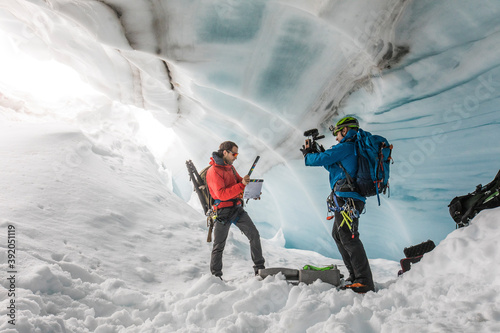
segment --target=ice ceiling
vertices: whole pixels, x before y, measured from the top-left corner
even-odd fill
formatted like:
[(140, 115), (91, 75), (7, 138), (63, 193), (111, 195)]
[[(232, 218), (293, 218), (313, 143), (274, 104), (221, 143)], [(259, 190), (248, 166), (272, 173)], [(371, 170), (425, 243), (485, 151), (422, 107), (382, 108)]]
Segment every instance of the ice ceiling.
[[(13, 110), (18, 114), (57, 117), (77, 122), (81, 120), (81, 110), (94, 111), (105, 118), (107, 108), (152, 114), (161, 124), (144, 140), (160, 163), (172, 174), (174, 192), (186, 200), (190, 198), (192, 189), (183, 162), (190, 158), (201, 169), (221, 141), (230, 140), (237, 142), (241, 152), (236, 166), (243, 174), (257, 155), (262, 156), (253, 176), (266, 179), (263, 200), (249, 204), (248, 209), (264, 237), (272, 237), (281, 230), (286, 246), (314, 250), (337, 257), (330, 235), (330, 222), (326, 221), (325, 198), (329, 193), (327, 172), (319, 168), (305, 168), (299, 150), (305, 129), (316, 128), (328, 136), (321, 142), (326, 146), (335, 144), (327, 129), (337, 117), (347, 114), (359, 116), (363, 129), (385, 136), (394, 146), (390, 197), (377, 208), (375, 200), (370, 200), (361, 221), (361, 231), (369, 257), (400, 258), (404, 247), (429, 239), (439, 241), (455, 227), (445, 207), (453, 197), (473, 190), (476, 184), (489, 182), (500, 166), (499, 130), (500, 72), (500, 2), (456, 0), (431, 1), (377, 0), (294, 0), (290, 1), (260, 0), (100, 0), (2, 0), (0, 7), (0, 40), (9, 45), (12, 58), (2, 55), (2, 71), (17, 69), (0, 81), (0, 102), (3, 110)], [(63, 64), (74, 70), (83, 81), (82, 85), (70, 85), (71, 73), (59, 76), (49, 67), (55, 63)], [(31, 75), (41, 69), (31, 68), (26, 57), (35, 58), (45, 70), (39, 83)], [(42, 98), (58, 90), (67, 97), (62, 105)]]

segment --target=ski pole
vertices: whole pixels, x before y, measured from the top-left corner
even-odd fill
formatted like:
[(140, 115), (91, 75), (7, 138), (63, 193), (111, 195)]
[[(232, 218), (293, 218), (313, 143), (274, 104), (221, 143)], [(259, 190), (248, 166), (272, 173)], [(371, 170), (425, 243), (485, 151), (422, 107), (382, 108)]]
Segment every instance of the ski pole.
[(257, 156), (253, 164), (248, 173), (249, 177), (250, 176), (254, 169), (256, 165), (260, 158), (260, 156)]

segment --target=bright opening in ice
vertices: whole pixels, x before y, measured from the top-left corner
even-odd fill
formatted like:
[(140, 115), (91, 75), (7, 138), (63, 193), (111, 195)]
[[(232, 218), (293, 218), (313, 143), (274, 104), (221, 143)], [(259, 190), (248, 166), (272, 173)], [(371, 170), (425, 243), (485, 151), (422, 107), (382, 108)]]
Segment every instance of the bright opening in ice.
[(57, 61), (51, 58), (45, 58), (36, 52), (32, 52), (28, 49), (22, 49), (18, 47), (15, 38), (6, 35), (0, 31), (0, 70), (2, 74), (0, 77), (0, 87), (3, 92), (12, 94), (16, 97), (35, 102), (53, 106), (71, 100), (85, 96), (96, 95), (97, 93), (92, 87), (82, 80), (81, 76), (72, 68)]

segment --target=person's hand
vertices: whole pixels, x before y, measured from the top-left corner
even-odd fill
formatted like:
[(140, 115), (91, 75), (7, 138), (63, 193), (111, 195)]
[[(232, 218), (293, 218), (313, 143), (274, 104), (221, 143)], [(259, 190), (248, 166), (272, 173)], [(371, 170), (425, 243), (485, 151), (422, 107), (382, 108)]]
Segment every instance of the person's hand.
[(301, 150), (300, 148), (300, 150), (305, 158), (306, 154), (313, 153), (313, 149), (312, 148), (308, 146), (307, 142), (306, 140), (306, 145), (303, 145)]
[(242, 182), (243, 185), (247, 185), (250, 181), (250, 177), (251, 176), (247, 175), (243, 177)]

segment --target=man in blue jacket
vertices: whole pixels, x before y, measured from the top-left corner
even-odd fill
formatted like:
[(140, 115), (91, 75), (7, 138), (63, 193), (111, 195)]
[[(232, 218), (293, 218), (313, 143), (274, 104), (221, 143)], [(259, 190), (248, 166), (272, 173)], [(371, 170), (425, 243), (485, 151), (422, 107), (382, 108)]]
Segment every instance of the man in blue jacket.
[(331, 126), (330, 129), (336, 137), (338, 144), (323, 152), (315, 152), (309, 145), (309, 140), (301, 150), (304, 154), (306, 166), (322, 166), (329, 171), (329, 179), (332, 192), (331, 197), (335, 208), (332, 234), (349, 274), (346, 280), (350, 282), (346, 287), (356, 292), (362, 293), (375, 290), (371, 271), (364, 247), (359, 237), (358, 226), (358, 218), (364, 207), (366, 199), (347, 183), (345, 170), (354, 180), (358, 169), (358, 161), (355, 152), (355, 142), (359, 124), (358, 120), (353, 117), (345, 117), (338, 121), (335, 127)]

